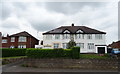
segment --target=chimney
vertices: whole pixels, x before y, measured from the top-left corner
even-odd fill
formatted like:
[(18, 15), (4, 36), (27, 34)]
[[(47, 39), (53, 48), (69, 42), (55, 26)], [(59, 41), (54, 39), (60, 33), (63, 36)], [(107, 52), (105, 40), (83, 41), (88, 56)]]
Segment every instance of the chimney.
[(74, 26), (74, 23), (72, 23), (72, 26)]
[(7, 34), (7, 37), (9, 37), (9, 34)]

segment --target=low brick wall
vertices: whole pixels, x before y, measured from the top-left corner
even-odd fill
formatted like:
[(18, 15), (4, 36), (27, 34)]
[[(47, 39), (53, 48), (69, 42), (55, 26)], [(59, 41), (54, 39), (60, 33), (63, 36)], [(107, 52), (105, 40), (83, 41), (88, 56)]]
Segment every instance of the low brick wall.
[(32, 59), (28, 58), (30, 59), (26, 59), (23, 64), (25, 66), (30, 67), (45, 68), (63, 68), (67, 69), (65, 68), (70, 69), (83, 69), (90, 70), (88, 69), (97, 70), (118, 70), (118, 66), (120, 66), (120, 64), (117, 59)]
[(2, 65), (6, 64), (13, 63), (21, 61), (23, 61), (27, 58), (26, 57), (23, 57), (19, 58), (12, 58), (2, 59)]

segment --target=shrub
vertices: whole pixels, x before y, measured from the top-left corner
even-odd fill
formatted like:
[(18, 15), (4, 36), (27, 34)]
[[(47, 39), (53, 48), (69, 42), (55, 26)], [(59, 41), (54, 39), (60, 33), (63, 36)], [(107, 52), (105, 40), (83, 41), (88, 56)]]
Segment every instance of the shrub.
[(69, 49), (66, 50), (62, 49), (39, 49), (29, 48), (28, 50), (27, 48), (26, 54), (28, 57), (33, 58), (54, 58), (67, 57), (71, 57), (71, 50)]
[(23, 49), (17, 48), (2, 48), (2, 57), (6, 57), (19, 56), (25, 56), (26, 49), (21, 48)]
[(70, 49), (75, 46), (76, 46), (76, 44), (74, 40), (72, 40), (68, 42), (67, 47), (69, 49)]
[(75, 59), (79, 59), (80, 53), (80, 47), (72, 47), (72, 58)]

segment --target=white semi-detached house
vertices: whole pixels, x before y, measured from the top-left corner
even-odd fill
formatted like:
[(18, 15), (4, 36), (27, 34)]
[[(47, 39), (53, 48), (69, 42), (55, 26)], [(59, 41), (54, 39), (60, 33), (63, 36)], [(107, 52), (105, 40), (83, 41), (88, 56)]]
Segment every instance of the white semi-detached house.
[(62, 26), (58, 28), (51, 30), (45, 33), (43, 33), (43, 48), (51, 48), (49, 49), (53, 48), (51, 49), (56, 48), (62, 48), (66, 49), (67, 47), (67, 43), (72, 39), (70, 38), (74, 39), (75, 43), (76, 41), (76, 46), (80, 46), (80, 53), (107, 53), (106, 42), (105, 35), (107, 34), (104, 32), (100, 31), (84, 26), (74, 26), (74, 24), (70, 25), (72, 26)]

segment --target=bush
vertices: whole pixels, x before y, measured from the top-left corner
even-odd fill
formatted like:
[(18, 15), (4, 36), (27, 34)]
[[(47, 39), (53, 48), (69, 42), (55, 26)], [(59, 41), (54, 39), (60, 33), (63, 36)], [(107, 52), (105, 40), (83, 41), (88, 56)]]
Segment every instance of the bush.
[(72, 57), (71, 54), (71, 50), (69, 49), (66, 50), (62, 49), (39, 49), (29, 48), (28, 50), (27, 48), (26, 54), (28, 57), (33, 58), (55, 58), (68, 57)]
[(80, 53), (80, 47), (72, 47), (72, 58), (75, 59), (79, 59)]
[(2, 48), (2, 57), (6, 57), (19, 56), (25, 56), (26, 49), (21, 48), (23, 49), (17, 48)]
[(72, 40), (68, 42), (67, 47), (69, 49), (70, 49), (75, 46), (76, 46), (76, 44), (74, 40)]

